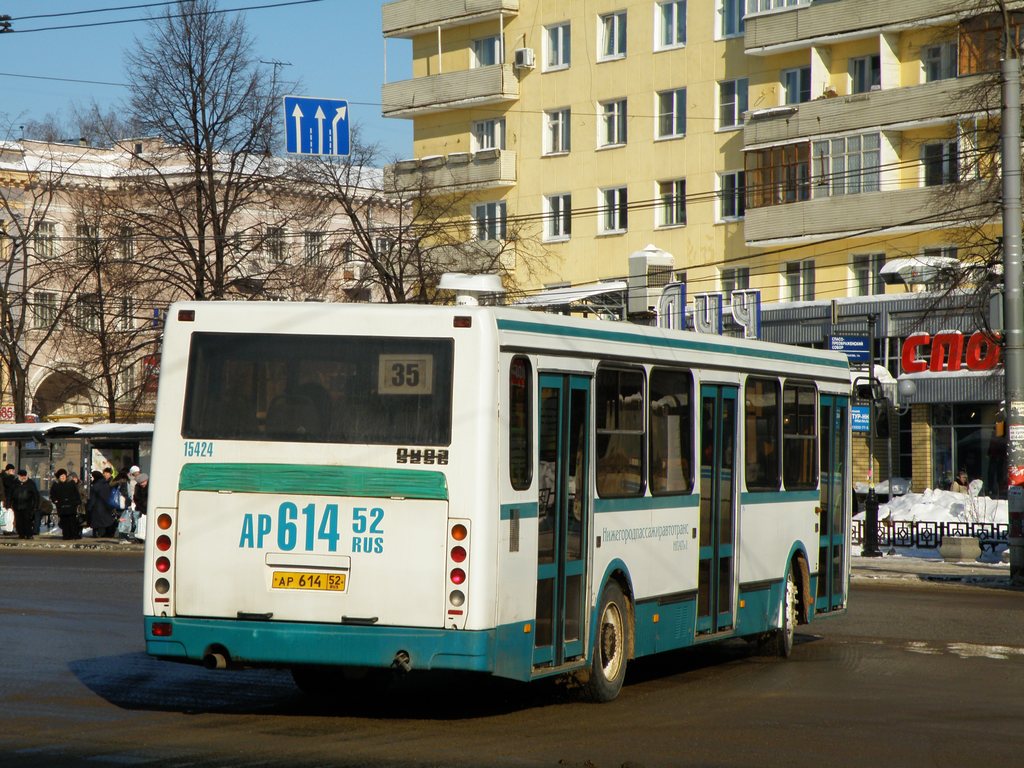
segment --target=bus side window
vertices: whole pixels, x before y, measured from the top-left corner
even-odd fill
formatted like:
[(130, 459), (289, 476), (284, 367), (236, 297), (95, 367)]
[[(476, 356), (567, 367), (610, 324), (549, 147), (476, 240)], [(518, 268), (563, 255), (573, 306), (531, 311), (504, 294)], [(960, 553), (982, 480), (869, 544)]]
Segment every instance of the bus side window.
[(517, 490), (526, 490), (532, 485), (532, 446), (533, 440), (532, 427), (533, 423), (532, 408), (532, 369), (528, 359), (518, 355), (512, 359), (509, 371), (509, 406), (508, 441), (509, 474), (512, 487)]
[(779, 385), (777, 380), (752, 377), (748, 377), (745, 386), (745, 438), (744, 457), (747, 489), (751, 491), (778, 491), (780, 486), (779, 440), (780, 406)]
[(692, 435), (693, 414), (692, 409), (692, 378), (688, 372), (665, 369), (653, 369), (650, 376), (649, 481), (652, 494), (681, 494), (690, 493), (692, 489), (692, 477), (691, 473), (693, 444)]
[(817, 487), (818, 452), (817, 445), (816, 391), (813, 384), (786, 382), (783, 394), (784, 454), (783, 472), (786, 490), (800, 489), (809, 490)]
[(614, 369), (601, 367), (597, 371), (596, 402), (597, 462), (596, 481), (598, 494), (603, 497), (621, 497), (642, 496), (644, 492), (644, 452), (645, 442), (644, 371), (637, 369)]

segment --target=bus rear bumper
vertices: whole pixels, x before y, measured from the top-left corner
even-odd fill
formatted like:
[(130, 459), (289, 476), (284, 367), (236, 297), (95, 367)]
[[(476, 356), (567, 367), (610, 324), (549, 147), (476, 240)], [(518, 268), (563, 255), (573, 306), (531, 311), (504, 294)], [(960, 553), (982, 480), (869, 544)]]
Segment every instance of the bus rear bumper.
[[(503, 670), (495, 670), (496, 638), (503, 633), (499, 630), (474, 631), (414, 628), (313, 624), (217, 619), (147, 617), (145, 621), (146, 650), (149, 655), (170, 660), (201, 663), (212, 653), (224, 655), (232, 666), (282, 666), (303, 665), (391, 667), (400, 653), (406, 652), (413, 670), (454, 670), (502, 674)], [(154, 632), (154, 624), (161, 625), (158, 632)]]

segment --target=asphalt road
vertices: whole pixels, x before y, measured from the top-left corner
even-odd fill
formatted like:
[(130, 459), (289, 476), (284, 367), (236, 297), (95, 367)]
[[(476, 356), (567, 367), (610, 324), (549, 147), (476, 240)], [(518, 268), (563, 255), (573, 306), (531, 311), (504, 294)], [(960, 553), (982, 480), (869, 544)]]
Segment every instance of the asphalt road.
[(480, 678), (412, 676), (366, 695), (342, 691), (332, 704), (316, 704), (299, 695), (286, 671), (214, 672), (150, 659), (144, 655), (140, 611), (141, 555), (134, 553), (26, 551), (0, 550), (0, 766), (297, 766), (535, 766), (604, 768), (670, 766), (950, 766), (1021, 765), (1024, 707), (1024, 592), (980, 586), (918, 585), (901, 582), (856, 583), (849, 614), (803, 627), (791, 661), (760, 658), (742, 641), (633, 662), (620, 699), (605, 705), (584, 704), (566, 687), (550, 683), (529, 686)]

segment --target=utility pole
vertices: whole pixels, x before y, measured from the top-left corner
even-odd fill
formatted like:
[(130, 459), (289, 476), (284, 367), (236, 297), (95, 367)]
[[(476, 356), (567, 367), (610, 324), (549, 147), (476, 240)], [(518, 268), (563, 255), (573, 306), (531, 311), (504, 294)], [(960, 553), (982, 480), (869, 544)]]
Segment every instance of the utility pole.
[(1004, 292), (1004, 344), (1005, 407), (1007, 430), (1008, 490), (1010, 578), (1012, 584), (1024, 587), (1024, 301), (1022, 297), (1022, 279), (1021, 246), (1022, 234), (1021, 211), (1021, 77), (1018, 59), (1007, 30), (1006, 58), (1001, 62), (1003, 101), (1001, 129), (1002, 147), (1002, 209)]
[(864, 506), (865, 513), (862, 556), (869, 557), (879, 557), (883, 554), (878, 548), (878, 502), (875, 488), (874, 467), (874, 456), (876, 420), (875, 415), (875, 362), (874, 349), (877, 314), (871, 313), (867, 315), (869, 335), (869, 386), (870, 390), (868, 452), (868, 490)]

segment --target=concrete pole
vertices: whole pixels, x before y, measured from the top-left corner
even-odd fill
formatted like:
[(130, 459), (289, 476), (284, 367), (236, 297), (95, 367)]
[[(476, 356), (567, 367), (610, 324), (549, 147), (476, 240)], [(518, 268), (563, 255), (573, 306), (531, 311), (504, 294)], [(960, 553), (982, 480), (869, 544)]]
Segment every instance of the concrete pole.
[(875, 360), (874, 353), (875, 331), (877, 315), (873, 313), (867, 315), (869, 334), (869, 382), (870, 392), (868, 450), (868, 490), (864, 506), (865, 515), (861, 556), (868, 557), (880, 557), (882, 554), (878, 548), (878, 510), (879, 506), (875, 488), (874, 465), (875, 430), (876, 426), (875, 413), (875, 374), (874, 370)]
[(1022, 297), (1024, 274), (1021, 261), (1022, 224), (1021, 219), (1021, 109), (1020, 96), (1021, 80), (1018, 58), (1007, 58), (1002, 61), (1003, 103), (1001, 128), (1002, 146), (1002, 213), (1004, 292), (1004, 342), (1005, 400), (1007, 435), (1010, 580), (1015, 585), (1024, 586), (1024, 301)]

